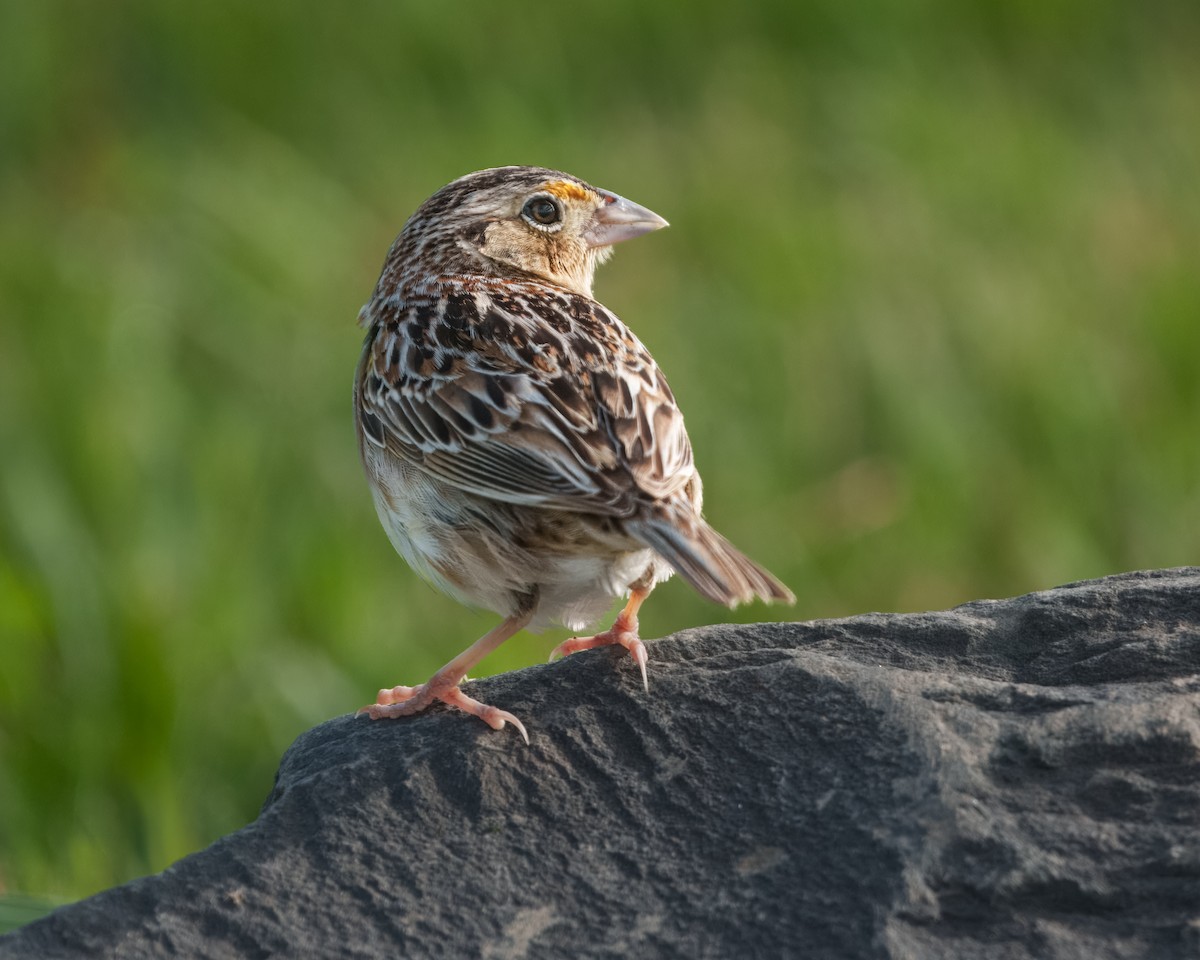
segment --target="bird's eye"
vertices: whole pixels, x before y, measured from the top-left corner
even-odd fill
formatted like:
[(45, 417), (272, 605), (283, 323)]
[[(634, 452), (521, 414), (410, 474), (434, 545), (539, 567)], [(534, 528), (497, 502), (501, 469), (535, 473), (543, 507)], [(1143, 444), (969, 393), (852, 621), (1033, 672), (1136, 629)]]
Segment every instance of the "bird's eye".
[(527, 201), (522, 211), (525, 216), (535, 224), (546, 226), (559, 222), (562, 218), (562, 213), (558, 204), (551, 198), (544, 196), (536, 196)]

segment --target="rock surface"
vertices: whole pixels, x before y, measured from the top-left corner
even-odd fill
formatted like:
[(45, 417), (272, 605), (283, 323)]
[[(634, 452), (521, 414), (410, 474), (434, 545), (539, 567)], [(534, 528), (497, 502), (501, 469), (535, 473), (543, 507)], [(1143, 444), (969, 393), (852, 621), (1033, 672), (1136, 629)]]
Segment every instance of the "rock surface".
[(0, 939), (0, 957), (355, 957), (1018, 958), (1197, 957), (1200, 945), (1200, 567), (1116, 576), (1009, 600), (974, 602), (948, 612), (695, 629), (652, 643), (648, 697), (628, 660), (601, 650), (477, 683), (477, 691), (527, 720), (533, 743), (443, 710), (399, 723), (337, 718), (301, 736), (283, 758), (275, 787), (256, 822), (161, 873), (97, 895)]

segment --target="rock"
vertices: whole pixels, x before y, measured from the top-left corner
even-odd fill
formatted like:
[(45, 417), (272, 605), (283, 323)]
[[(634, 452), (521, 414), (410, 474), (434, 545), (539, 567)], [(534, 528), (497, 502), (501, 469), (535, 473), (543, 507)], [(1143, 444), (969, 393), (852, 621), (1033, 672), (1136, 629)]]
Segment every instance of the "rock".
[(480, 682), (475, 689), (526, 720), (533, 743), (445, 710), (394, 723), (341, 717), (302, 735), (283, 757), (275, 788), (256, 822), (164, 871), (62, 909), (0, 940), (0, 957), (593, 957), (1016, 958), (1197, 957), (1200, 939), (1200, 567), (1108, 577), (1010, 600), (973, 602), (948, 612), (696, 629), (651, 644), (651, 694), (645, 695), (629, 660), (602, 650)]

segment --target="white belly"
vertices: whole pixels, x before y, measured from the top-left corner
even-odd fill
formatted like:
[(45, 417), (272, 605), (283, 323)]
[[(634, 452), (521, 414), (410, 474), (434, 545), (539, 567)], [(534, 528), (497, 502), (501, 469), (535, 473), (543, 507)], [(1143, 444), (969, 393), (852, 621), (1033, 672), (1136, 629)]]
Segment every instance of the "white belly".
[(650, 549), (620, 537), (566, 549), (559, 543), (541, 550), (522, 527), (522, 519), (539, 508), (493, 505), (430, 478), (423, 472), (369, 447), (367, 469), (373, 473), (376, 510), (392, 545), (421, 577), (464, 604), (488, 609), (506, 617), (516, 612), (518, 597), (536, 589), (539, 603), (529, 629), (537, 631), (556, 621), (575, 631), (593, 624), (609, 610), (615, 598), (626, 595), (630, 585), (651, 570), (655, 583), (667, 579), (673, 570)]

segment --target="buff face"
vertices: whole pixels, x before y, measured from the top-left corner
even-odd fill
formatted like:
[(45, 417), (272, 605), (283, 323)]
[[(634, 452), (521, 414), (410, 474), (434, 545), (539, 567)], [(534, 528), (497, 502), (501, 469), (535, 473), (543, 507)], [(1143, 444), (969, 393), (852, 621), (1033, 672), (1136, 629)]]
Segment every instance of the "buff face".
[(567, 175), (535, 168), (499, 168), (468, 175), (444, 187), (421, 206), (404, 228), (391, 257), (398, 267), (421, 260), (438, 260), (448, 271), (471, 275), (521, 276), (543, 280), (584, 296), (592, 296), (594, 269), (610, 255), (612, 245), (667, 226), (667, 221), (646, 208)]

